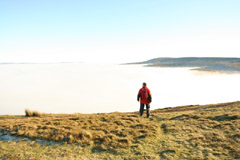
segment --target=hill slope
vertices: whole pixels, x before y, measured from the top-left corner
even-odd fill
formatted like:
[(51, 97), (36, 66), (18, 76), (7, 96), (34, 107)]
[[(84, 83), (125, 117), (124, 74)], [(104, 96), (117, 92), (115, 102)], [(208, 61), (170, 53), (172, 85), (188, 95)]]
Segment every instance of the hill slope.
[(240, 58), (232, 58), (214, 57), (184, 57), (180, 58), (155, 58), (147, 61), (134, 63), (129, 63), (132, 64), (147, 64), (147, 66), (160, 67), (192, 67), (196, 69), (194, 70), (207, 71), (227, 72), (229, 72), (227, 73), (234, 72), (240, 72)]
[[(240, 101), (231, 103), (208, 105), (201, 106), (197, 105), (176, 107), (154, 110), (150, 119), (143, 117), (139, 117), (137, 112), (133, 113), (86, 114), (66, 114), (62, 115), (48, 114), (38, 117), (10, 116), (0, 116), (0, 140), (0, 151), (0, 158), (3, 159), (137, 159), (135, 160), (144, 159), (240, 159)], [(3, 141), (4, 137), (15, 137), (14, 141)]]

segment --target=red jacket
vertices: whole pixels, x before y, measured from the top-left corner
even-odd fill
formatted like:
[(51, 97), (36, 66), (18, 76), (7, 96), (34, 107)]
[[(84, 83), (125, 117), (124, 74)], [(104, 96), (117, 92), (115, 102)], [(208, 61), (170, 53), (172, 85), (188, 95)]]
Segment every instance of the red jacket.
[(147, 87), (143, 87), (139, 90), (137, 98), (139, 100), (140, 97), (140, 103), (143, 104), (149, 104), (152, 100), (152, 96), (150, 91)]

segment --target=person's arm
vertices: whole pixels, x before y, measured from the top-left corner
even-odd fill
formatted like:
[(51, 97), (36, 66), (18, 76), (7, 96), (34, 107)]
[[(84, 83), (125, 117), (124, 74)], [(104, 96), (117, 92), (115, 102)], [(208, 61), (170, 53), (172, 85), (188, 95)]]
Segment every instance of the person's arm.
[(152, 102), (152, 95), (149, 89), (148, 92), (148, 98), (149, 102)]
[(137, 96), (137, 100), (138, 102), (141, 96), (141, 90), (140, 89)]

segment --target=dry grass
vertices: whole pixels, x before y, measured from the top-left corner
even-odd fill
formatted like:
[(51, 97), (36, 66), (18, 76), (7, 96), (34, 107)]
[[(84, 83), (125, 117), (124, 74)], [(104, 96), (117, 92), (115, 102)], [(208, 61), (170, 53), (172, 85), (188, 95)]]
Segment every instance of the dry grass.
[[(28, 156), (28, 159), (120, 159), (198, 159), (240, 159), (240, 102), (234, 102), (232, 103), (218, 104), (201, 106), (196, 105), (162, 109), (152, 111), (152, 115), (150, 119), (142, 118), (134, 113), (89, 114), (89, 115), (84, 114), (62, 115), (46, 114), (39, 117), (7, 116), (0, 116), (0, 125), (1, 133), (5, 134), (10, 133), (17, 136), (31, 138), (33, 142), (19, 142), (13, 145), (14, 142), (0, 142), (0, 150), (1, 148), (0, 158), (4, 156), (14, 157), (22, 160), (24, 156)], [(47, 140), (61, 142), (63, 145), (45, 146), (41, 146), (37, 143), (32, 144), (38, 138)], [(19, 148), (26, 148), (17, 152), (11, 152), (15, 150)]]
[(155, 137), (158, 130), (158, 126), (156, 122), (152, 122), (145, 119), (140, 118), (134, 114), (122, 114), (115, 113), (111, 114), (98, 114), (86, 115), (82, 114), (68, 115), (45, 115), (44, 117), (38, 118), (33, 117), (14, 119), (8, 119), (0, 122), (2, 129), (11, 133), (11, 135), (24, 136), (35, 139), (38, 138), (48, 140), (58, 141), (70, 143), (79, 144), (82, 146), (87, 146), (91, 145), (93, 149), (100, 150), (111, 150), (115, 151), (119, 148), (129, 147), (130, 146), (138, 143), (144, 139), (150, 137)]

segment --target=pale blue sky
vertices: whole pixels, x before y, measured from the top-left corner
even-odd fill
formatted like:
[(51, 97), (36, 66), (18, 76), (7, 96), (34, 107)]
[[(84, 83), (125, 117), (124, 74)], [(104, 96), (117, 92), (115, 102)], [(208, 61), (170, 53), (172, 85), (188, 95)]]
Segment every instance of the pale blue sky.
[(51, 62), (68, 61), (121, 63), (145, 60), (157, 57), (209, 56), (239, 57), (240, 53), (240, 0), (117, 0), (41, 0), (0, 0), (0, 62)]

